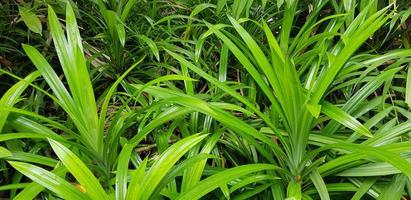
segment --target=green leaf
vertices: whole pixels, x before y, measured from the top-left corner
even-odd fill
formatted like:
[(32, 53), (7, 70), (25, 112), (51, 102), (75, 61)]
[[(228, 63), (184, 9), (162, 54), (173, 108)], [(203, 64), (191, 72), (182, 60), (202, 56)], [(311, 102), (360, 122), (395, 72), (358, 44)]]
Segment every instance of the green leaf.
[[(105, 122), (107, 115), (108, 106), (112, 96), (115, 92), (118, 86), (129, 73), (144, 60), (145, 57), (142, 58), (131, 66), (119, 77), (117, 79), (111, 86), (105, 96), (101, 108), (100, 115), (98, 120), (99, 128), (98, 132), (100, 133), (104, 133), (105, 123)], [(111, 137), (111, 136), (112, 135), (108, 136)]]
[(190, 18), (192, 18), (199, 14), (202, 11), (208, 8), (215, 8), (216, 6), (217, 5), (207, 3), (203, 3), (198, 5), (192, 10), (192, 12), (190, 14)]
[(158, 62), (159, 61), (160, 61), (159, 51), (157, 46), (155, 42), (145, 35), (137, 35), (137, 37), (145, 42), (148, 46), (154, 55)]
[(136, 135), (131, 139), (129, 143), (126, 143), (118, 156), (117, 172), (116, 181), (116, 192), (117, 198), (121, 199), (126, 193), (127, 183), (127, 174), (129, 163), (130, 158), (133, 150), (138, 143), (148, 134), (155, 128), (173, 119), (177, 118), (193, 111), (194, 110), (190, 108), (180, 107), (172, 107), (168, 110), (167, 110), (160, 114), (155, 118), (148, 124)]
[(130, 11), (137, 1), (138, 0), (129, 0), (125, 6), (121, 14), (121, 19), (124, 23), (127, 19)]
[[(345, 143), (338, 143), (325, 146), (318, 150), (330, 149), (331, 148), (337, 150), (349, 151), (353, 153), (341, 156), (328, 162), (324, 164), (319, 167), (319, 173), (326, 174), (333, 170), (338, 169), (339, 166), (343, 166), (345, 164), (364, 159), (370, 160), (375, 159), (386, 162), (390, 164), (408, 176), (411, 176), (410, 162), (400, 156), (399, 152), (393, 152), (393, 147), (388, 146), (388, 145), (380, 147), (373, 147), (365, 145)], [(394, 145), (400, 146), (403, 145), (407, 152), (410, 148), (408, 142), (403, 142)], [(402, 150), (403, 148), (399, 149)]]
[[(368, 140), (363, 142), (363, 144), (374, 146), (380, 146), (391, 140), (396, 137), (403, 135), (401, 134), (405, 134), (410, 131), (411, 131), (411, 120), (406, 121), (398, 125), (393, 127), (388, 127), (390, 128), (383, 130), (385, 131), (380, 132), (377, 134), (375, 134), (373, 138), (369, 138)], [(394, 121), (393, 121), (394, 123), (396, 122)]]
[[(207, 24), (207, 25), (214, 34), (221, 39), (224, 43), (236, 57), (253, 78), (263, 91), (270, 100), (270, 101), (274, 102), (276, 101), (274, 96), (271, 91), (271, 90), (268, 85), (263, 79), (263, 78), (259, 72), (254, 66), (244, 53), (226, 36), (221, 32), (220, 32), (216, 26), (217, 25), (213, 25)], [(169, 52), (169, 53), (173, 55), (173, 54)]]
[(277, 4), (276, 2), (277, 6), (277, 8), (280, 9), (284, 2), (284, 0), (277, 0)]
[(406, 95), (405, 102), (407, 103), (409, 108), (411, 109), (411, 67), (408, 68), (408, 69), (406, 81), (406, 93), (405, 91)]
[(160, 183), (156, 190), (153, 194), (160, 194), (160, 191), (164, 189), (165, 186), (173, 181), (178, 175), (183, 174), (184, 170), (188, 169), (191, 167), (204, 160), (211, 159), (211, 158), (215, 159), (219, 159), (218, 157), (208, 154), (204, 153), (200, 153), (193, 156), (183, 161), (172, 169), (169, 172), (163, 179)]
[(373, 136), (369, 130), (357, 120), (339, 108), (330, 103), (326, 102), (325, 101), (322, 105), (322, 112), (332, 119), (355, 131), (360, 134), (364, 135), (368, 137), (373, 137)]
[(245, 200), (250, 199), (259, 193), (260, 193), (266, 190), (271, 186), (272, 186), (272, 183), (266, 183), (254, 187), (250, 189), (248, 189), (232, 198), (232, 199), (237, 200)]
[(224, 197), (228, 200), (230, 200), (230, 192), (228, 188), (227, 184), (224, 184), (220, 186), (220, 189), (224, 195)]
[[(56, 80), (55, 73), (42, 55), (38, 55), (38, 58), (29, 57), (42, 74), (60, 101), (66, 104), (63, 108), (70, 116), (83, 138), (83, 142), (89, 147), (94, 150), (96, 155), (102, 158), (103, 148), (103, 133), (98, 132), (98, 122), (96, 102), (92, 85), (85, 58), (82, 49), (81, 41), (74, 13), (69, 2), (66, 5), (66, 23), (67, 39), (64, 33), (62, 27), (56, 14), (50, 5), (48, 9), (48, 18), (51, 34), (53, 38), (53, 42), (62, 68), (72, 96), (72, 98), (63, 85), (54, 83), (62, 81)], [(36, 58), (42, 60), (42, 63), (35, 63)], [(61, 90), (65, 90), (63, 95)]]
[[(243, 103), (265, 121), (275, 132), (274, 132), (282, 142), (283, 140), (282, 135), (277, 133), (278, 132), (267, 115), (263, 114), (254, 104), (244, 97), (236, 92), (235, 90), (224, 83), (221, 82), (204, 71), (200, 68), (189, 62), (181, 56), (175, 53), (168, 50), (165, 50), (183, 65), (201, 76), (211, 83), (238, 100)], [(247, 59), (243, 62), (250, 64), (246, 66), (253, 68), (249, 70), (251, 70), (256, 73), (256, 77), (262, 78), (258, 75), (258, 73)], [(241, 52), (235, 45), (231, 43), (233, 47), (238, 54), (241, 54)], [(288, 151), (288, 147), (287, 143), (283, 142), (285, 146), (286, 151)], [(214, 28), (210, 28), (210, 30), (216, 31), (215, 26)], [(230, 42), (228, 38), (226, 39)], [(232, 122), (229, 124), (233, 124)]]
[(216, 10), (216, 14), (219, 15), (220, 13), (226, 5), (227, 0), (219, 0), (217, 1)]
[[(36, 196), (46, 188), (40, 184), (36, 182), (31, 182), (33, 183), (28, 184), (22, 191), (18, 193), (18, 195), (14, 197), (14, 200), (18, 200), (35, 199)], [(51, 172), (56, 175), (60, 177), (64, 177), (66, 175), (67, 171), (67, 170), (64, 166), (59, 163), (55, 167)]]
[(369, 17), (364, 21), (362, 20), (366, 17), (368, 10), (362, 11), (350, 25), (345, 32), (341, 37), (346, 39), (344, 46), (341, 50), (341, 45), (337, 45), (334, 47), (337, 54), (331, 54), (336, 57), (329, 61), (329, 67), (322, 71), (317, 80), (314, 87), (314, 91), (311, 99), (313, 103), (317, 103), (321, 101), (328, 88), (335, 78), (338, 73), (347, 61), (358, 48), (376, 31), (385, 23), (389, 16), (385, 16), (386, 12), (389, 7), (387, 7)]
[(357, 191), (354, 195), (351, 200), (361, 200), (361, 199), (370, 189), (372, 185), (376, 182), (378, 178), (376, 177), (370, 177), (363, 181), (362, 183), (359, 187)]
[(313, 169), (311, 173), (310, 174), (310, 178), (314, 184), (317, 189), (319, 195), (321, 199), (322, 200), (330, 200), (330, 196), (329, 196), (327, 188), (325, 183), (323, 179), (317, 169)]
[(399, 175), (394, 176), (392, 180), (390, 182), (384, 189), (378, 197), (377, 200), (385, 200), (402, 199), (402, 195), (404, 190), (404, 187), (406, 183), (409, 179), (410, 178), (403, 174), (399, 174)]
[(182, 93), (167, 89), (163, 88), (155, 87), (148, 87), (145, 91), (161, 98), (166, 98), (170, 102), (182, 105), (188, 108), (195, 109), (200, 112), (203, 112), (208, 115), (221, 122), (227, 126), (234, 130), (243, 137), (244, 137), (253, 145), (262, 153), (264, 157), (274, 163), (275, 163), (270, 152), (269, 154), (266, 149), (262, 148), (263, 147), (254, 140), (257, 139), (261, 141), (270, 146), (277, 156), (285, 159), (285, 155), (278, 145), (274, 143), (271, 139), (262, 134), (253, 127), (243, 121), (224, 111), (215, 106), (208, 104), (200, 99)]
[(39, 164), (51, 167), (55, 167), (58, 162), (55, 159), (39, 155), (31, 153), (21, 152), (17, 151), (13, 151), (15, 152), (12, 152), (12, 156), (7, 158), (9, 160), (21, 161)]
[(317, 105), (307, 104), (306, 103), (307, 110), (311, 113), (313, 117), (318, 118), (318, 117), (321, 112), (321, 105), (315, 104)]
[(9, 150), (5, 148), (0, 146), (0, 158), (4, 158), (12, 156), (12, 154)]
[(76, 52), (77, 50), (77, 46), (82, 52), (83, 50), (83, 49), (81, 37), (80, 35), (78, 26), (76, 21), (76, 17), (74, 12), (71, 6), (70, 2), (67, 2), (66, 11), (66, 23), (67, 29), (66, 27), (67, 35), (67, 39), (73, 52)]
[[(196, 184), (200, 181), (205, 167), (206, 165), (206, 160), (202, 160), (186, 170), (184, 173), (182, 182), (181, 191), (182, 192), (189, 190)], [(208, 139), (206, 144), (202, 148), (200, 153), (202, 153), (209, 154), (214, 148), (222, 133), (220, 132), (221, 133), (216, 133), (214, 134)], [(194, 152), (197, 153), (197, 149), (192, 149), (196, 151)]]
[[(350, 114), (361, 106), (366, 99), (380, 87), (383, 83), (392, 79), (392, 77), (402, 68), (395, 68), (387, 70), (386, 70), (377, 76), (374, 77), (362, 87), (356, 93), (350, 97), (346, 103), (340, 108), (349, 114)], [(333, 121), (332, 121), (323, 129), (326, 134), (331, 135), (337, 131), (340, 127), (340, 126), (337, 122)]]
[(29, 29), (35, 33), (42, 34), (42, 26), (41, 22), (37, 16), (32, 12), (32, 10), (25, 7), (19, 6), (19, 14), (21, 17), (23, 21)]
[(94, 175), (80, 159), (73, 153), (67, 148), (63, 145), (51, 139), (48, 140), (50, 144), (56, 154), (68, 170), (85, 189), (88, 195), (93, 199), (97, 199), (108, 200), (109, 198), (103, 189), (101, 185)]
[[(402, 172), (390, 164), (385, 162), (377, 162), (379, 163), (374, 163), (366, 164), (355, 167), (350, 168), (341, 172), (337, 174), (337, 176), (352, 177), (362, 177), (369, 176), (367, 177), (374, 176), (385, 176), (389, 175), (398, 174)], [(411, 163), (411, 158), (406, 159)]]
[(126, 35), (125, 29), (123, 24), (119, 23), (116, 25), (116, 29), (118, 36), (119, 40), (122, 46), (124, 47), (125, 43)]
[(26, 187), (31, 184), (28, 183), (18, 183), (14, 184), (4, 185), (0, 186), (0, 191), (3, 191), (15, 189), (21, 189)]
[(125, 196), (123, 191), (120, 191), (116, 190), (117, 199), (119, 200), (124, 199), (124, 196), (128, 200), (138, 199), (137, 198), (138, 193), (141, 188), (141, 180), (143, 180), (146, 174), (146, 167), (148, 159), (148, 157), (146, 157), (135, 172), (132, 174), (131, 175), (132, 178), (127, 189), (127, 193), (126, 196)]
[(147, 173), (140, 186), (141, 188), (137, 194), (136, 193), (137, 198), (142, 200), (149, 199), (155, 189), (161, 180), (178, 160), (188, 151), (193, 147), (204, 139), (208, 135), (202, 135), (196, 134), (181, 140), (176, 143), (168, 148), (155, 162)]
[(133, 187), (137, 187), (141, 184), (133, 184), (137, 182), (138, 181), (134, 180), (130, 184), (128, 189), (131, 191), (127, 191), (127, 183), (129, 164), (130, 157), (134, 148), (134, 145), (127, 143), (123, 146), (123, 147), (118, 157), (117, 167), (117, 171), (115, 185), (115, 191), (116, 199), (120, 200), (124, 200), (128, 192), (130, 197), (135, 197), (137, 192), (138, 192), (138, 188)]
[(250, 175), (243, 179), (242, 179), (230, 188), (230, 193), (234, 192), (234, 191), (243, 187), (247, 185), (252, 184), (259, 182), (268, 181), (272, 181), (280, 179), (279, 177), (276, 177), (272, 175), (266, 174), (256, 174), (254, 175)]
[(225, 183), (225, 184), (234, 179), (239, 178), (246, 175), (260, 171), (269, 170), (274, 170), (279, 168), (275, 166), (267, 164), (247, 164), (249, 165), (244, 165), (224, 170), (213, 175), (201, 181), (195, 186), (190, 190), (180, 194), (175, 200), (190, 199), (199, 199), (208, 193), (218, 188)]
[(4, 108), (8, 107), (11, 107), (18, 102), (18, 100), (24, 91), (29, 85), (32, 82), (40, 76), (40, 73), (37, 71), (32, 73), (11, 87), (4, 93), (0, 100), (0, 132), (2, 131), (7, 119), (10, 112), (11, 111)]
[(9, 164), (17, 170), (29, 178), (50, 190), (54, 192), (59, 196), (64, 199), (77, 199), (81, 200), (86, 199), (90, 199), (86, 195), (80, 192), (79, 190), (62, 178), (48, 171), (36, 166), (29, 164), (21, 162), (9, 161)]

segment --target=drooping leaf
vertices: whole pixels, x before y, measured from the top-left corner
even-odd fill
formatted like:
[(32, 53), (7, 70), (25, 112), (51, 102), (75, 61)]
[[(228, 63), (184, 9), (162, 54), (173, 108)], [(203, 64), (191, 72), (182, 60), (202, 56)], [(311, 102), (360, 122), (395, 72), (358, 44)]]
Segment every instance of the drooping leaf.
[(356, 119), (337, 107), (330, 103), (326, 102), (325, 101), (322, 105), (322, 112), (332, 119), (333, 119), (347, 127), (359, 133), (368, 137), (373, 137), (373, 136), (369, 130), (357, 120)]
[(86, 195), (80, 192), (79, 190), (62, 178), (48, 171), (36, 166), (29, 164), (21, 162), (9, 161), (10, 165), (11, 165), (17, 170), (34, 181), (54, 192), (61, 197), (65, 199), (80, 199), (78, 200), (86, 199), (90, 199)]
[(19, 14), (21, 17), (23, 21), (29, 29), (35, 33), (42, 34), (42, 26), (41, 22), (37, 16), (36, 15), (31, 9), (21, 6), (19, 6)]
[(222, 184), (245, 175), (265, 170), (273, 170), (278, 169), (276, 166), (267, 164), (247, 164), (249, 165), (244, 165), (225, 170), (221, 172), (215, 174), (199, 182), (192, 190), (181, 193), (176, 199), (178, 200), (191, 198), (189, 199), (199, 199), (206, 194), (211, 191), (217, 188)]
[(68, 148), (61, 144), (55, 141), (50, 139), (49, 142), (54, 151), (64, 165), (68, 170), (78, 181), (85, 189), (88, 195), (93, 199), (99, 199), (108, 200), (109, 198), (99, 182), (93, 174), (83, 162), (83, 161), (72, 152)]
[(3, 158), (4, 158), (12, 156), (12, 154), (9, 150), (5, 148), (0, 146), (0, 159)]
[(136, 195), (137, 199), (149, 199), (156, 187), (160, 182), (161, 180), (171, 168), (183, 155), (207, 136), (208, 135), (199, 135), (197, 134), (183, 139), (168, 148), (153, 165), (147, 173), (140, 186), (141, 188)]

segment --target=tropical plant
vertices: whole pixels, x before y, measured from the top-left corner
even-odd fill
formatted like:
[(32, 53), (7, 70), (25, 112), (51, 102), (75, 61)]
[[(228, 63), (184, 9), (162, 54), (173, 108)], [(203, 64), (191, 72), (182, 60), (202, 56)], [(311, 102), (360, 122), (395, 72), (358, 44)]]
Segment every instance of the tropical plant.
[[(24, 153), (23, 149), (14, 151), (3, 147), (1, 157), (7, 160), (19, 172), (35, 182), (30, 184), (15, 183), (6, 187), (15, 189), (25, 187), (18, 195), (12, 197), (16, 199), (28, 199), (33, 198), (46, 188), (55, 195), (65, 199), (148, 199), (155, 194), (164, 193), (165, 196), (177, 195), (173, 189), (166, 187), (184, 169), (193, 165), (199, 167), (201, 176), (205, 164), (203, 160), (214, 158), (208, 154), (219, 138), (219, 134), (209, 138), (205, 144), (201, 153), (188, 159), (175, 167), (177, 161), (188, 151), (203, 140), (208, 134), (192, 134), (170, 146), (148, 167), (148, 159), (141, 160), (133, 150), (153, 129), (193, 110), (182, 107), (174, 106), (167, 108), (160, 108), (170, 102), (161, 102), (139, 109), (130, 109), (126, 103), (113, 113), (107, 128), (106, 120), (108, 104), (117, 86), (130, 71), (140, 63), (135, 64), (114, 83), (102, 99), (99, 115), (83, 51), (81, 40), (74, 13), (71, 6), (67, 3), (66, 24), (66, 38), (52, 7), (48, 9), (49, 22), (53, 39), (68, 86), (67, 89), (48, 62), (34, 47), (27, 45), (22, 46), (38, 70), (16, 84), (5, 93), (2, 98), (1, 118), (2, 140), (7, 142), (24, 138), (34, 138), (46, 140), (60, 161), (31, 153)], [(71, 123), (63, 124), (26, 110), (12, 107), (18, 102), (20, 94), (30, 85), (43, 92), (63, 109), (67, 114)], [(208, 178), (198, 182), (198, 186), (206, 188), (194, 194), (200, 197), (220, 186), (216, 182), (233, 180), (248, 174), (268, 170), (276, 170), (276, 166), (268, 164), (252, 164), (215, 172)], [(142, 117), (138, 132), (129, 141), (122, 137), (126, 129), (135, 124), (138, 117)], [(41, 75), (54, 93), (52, 94), (31, 83)], [(164, 76), (148, 84), (169, 80), (192, 80), (176, 75)], [(65, 179), (68, 171), (78, 183), (74, 185)], [(51, 171), (26, 162), (31, 162), (55, 169)], [(154, 111), (155, 115), (149, 123), (145, 125), (145, 118), (152, 116)], [(189, 192), (180, 194), (181, 198), (193, 194)], [(129, 165), (130, 159), (135, 167), (130, 169)], [(56, 130), (62, 131), (64, 134), (57, 134)], [(6, 71), (2, 70), (6, 74), (13, 75)], [(20, 132), (10, 132), (15, 129)], [(129, 182), (128, 177), (132, 177)]]
[[(278, 42), (267, 23), (263, 22), (259, 26), (266, 36), (265, 40), (256, 41), (236, 19), (229, 17), (232, 26), (207, 24), (209, 31), (204, 34), (204, 38), (214, 33), (223, 43), (222, 56), (226, 56), (228, 48), (248, 74), (252, 83), (249, 87), (254, 100), (258, 97), (260, 102), (267, 102), (263, 113), (251, 99), (239, 94), (235, 89), (204, 72), (199, 66), (191, 63), (179, 54), (168, 51), (183, 67), (189, 69), (242, 103), (248, 111), (260, 117), (266, 127), (262, 127), (261, 131), (278, 140), (277, 144), (254, 128), (242, 122), (226, 121), (229, 117), (220, 118), (218, 114), (222, 115), (211, 106), (210, 111), (202, 111), (228, 126), (241, 127), (241, 124), (250, 128), (235, 130), (239, 132), (246, 132), (270, 148), (254, 146), (264, 158), (262, 162), (269, 162), (282, 167), (284, 174), (277, 173), (283, 179), (270, 187), (275, 199), (295, 198), (296, 199), (307, 198), (305, 191), (315, 187), (321, 199), (330, 199), (329, 192), (333, 192), (334, 188), (329, 188), (325, 178), (334, 175), (345, 177), (347, 181), (332, 184), (337, 193), (343, 190), (350, 191), (347, 184), (362, 185), (362, 181), (351, 177), (367, 177), (376, 166), (385, 164), (398, 173), (372, 172), (376, 175), (400, 174), (394, 177), (391, 184), (396, 183), (403, 189), (410, 174), (406, 147), (409, 141), (398, 142), (402, 134), (409, 132), (408, 122), (393, 124), (393, 131), (389, 133), (378, 127), (380, 121), (383, 125), (385, 117), (395, 110), (392, 105), (385, 105), (392, 79), (410, 59), (410, 49), (390, 51), (380, 56), (363, 53), (354, 54), (373, 34), (385, 24), (395, 11), (389, 11), (391, 5), (372, 13), (373, 3), (360, 10), (358, 15), (339, 13), (318, 19), (320, 12), (328, 1), (318, 1), (299, 32), (292, 38), (292, 28), (298, 1), (292, 1), (286, 3)], [(330, 91), (342, 91), (346, 100), (339, 98), (337, 104), (333, 104)], [(403, 191), (388, 186), (381, 190), (399, 197)], [(355, 13), (356, 8), (353, 3), (349, 8), (344, 4), (336, 9), (343, 7), (346, 13)], [(222, 28), (233, 26), (240, 38)], [(401, 152), (394, 151), (396, 145), (404, 147)], [(359, 198), (366, 193), (361, 191), (355, 198)], [(244, 19), (240, 19), (241, 23), (252, 23)], [(377, 90), (384, 85), (384, 89), (380, 94)], [(367, 184), (369, 189), (377, 180), (371, 184)], [(374, 134), (369, 130), (375, 127)], [(202, 40), (197, 47), (201, 49)], [(380, 114), (372, 116), (375, 111)], [(378, 93), (374, 98), (369, 96)]]
[[(411, 195), (411, 150), (410, 145), (411, 121), (411, 51), (409, 47), (411, 10), (407, 1), (354, 0), (336, 1), (332, 0), (310, 1), (287, 0), (267, 1), (228, 0), (194, 1), (79, 0), (75, 1), (61, 1), (5, 2), (0, 11), (9, 22), (19, 16), (25, 24), (8, 22), (0, 24), (0, 38), (7, 39), (0, 46), (0, 92), (0, 197), (14, 199), (267, 199), (408, 199)], [(65, 19), (57, 18), (65, 12)], [(9, 64), (3, 58), (12, 58)], [(39, 28), (37, 18), (42, 20)]]

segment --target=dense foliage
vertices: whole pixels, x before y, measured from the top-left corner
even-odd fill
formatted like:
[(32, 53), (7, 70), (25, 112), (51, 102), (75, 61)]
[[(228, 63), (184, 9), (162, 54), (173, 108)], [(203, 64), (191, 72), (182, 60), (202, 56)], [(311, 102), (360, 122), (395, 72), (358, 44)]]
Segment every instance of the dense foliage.
[(138, 199), (291, 199), (371, 199), (390, 200), (411, 198), (411, 29), (411, 2), (404, 0), (322, 0), (306, 1), (290, 0), (262, 1), (244, 0), (93, 0), (3, 0), (0, 4), (0, 197), (20, 200), (33, 199)]

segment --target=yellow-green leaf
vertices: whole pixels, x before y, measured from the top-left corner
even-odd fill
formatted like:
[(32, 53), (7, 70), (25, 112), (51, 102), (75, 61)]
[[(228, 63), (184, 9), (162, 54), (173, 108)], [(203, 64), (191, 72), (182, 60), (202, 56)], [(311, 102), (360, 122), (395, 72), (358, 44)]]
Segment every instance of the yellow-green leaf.
[(29, 9), (28, 8), (19, 6), (19, 14), (21, 17), (23, 21), (30, 30), (41, 35), (42, 33), (42, 26), (41, 22), (37, 16)]

